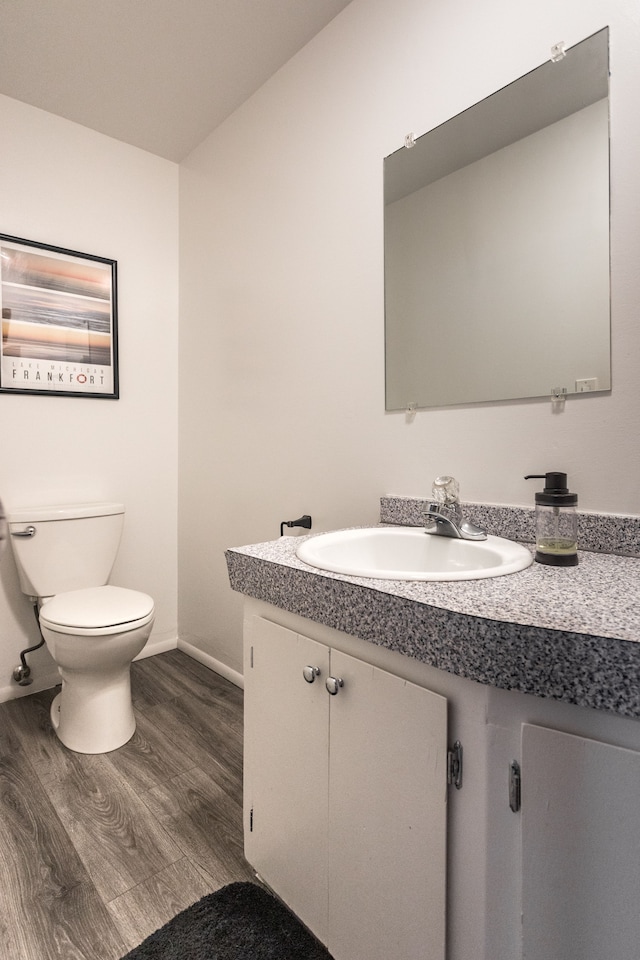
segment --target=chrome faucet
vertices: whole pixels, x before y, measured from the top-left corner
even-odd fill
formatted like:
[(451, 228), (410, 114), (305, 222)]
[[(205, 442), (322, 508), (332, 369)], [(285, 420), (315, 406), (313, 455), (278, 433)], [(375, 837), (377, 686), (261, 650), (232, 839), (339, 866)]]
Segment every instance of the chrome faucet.
[(425, 518), (426, 522), (425, 533), (459, 539), (479, 541), (487, 538), (486, 532), (463, 518), (461, 506), (459, 500), (459, 486), (455, 478), (448, 476), (442, 476), (435, 479), (432, 488), (432, 500), (428, 502), (425, 511)]

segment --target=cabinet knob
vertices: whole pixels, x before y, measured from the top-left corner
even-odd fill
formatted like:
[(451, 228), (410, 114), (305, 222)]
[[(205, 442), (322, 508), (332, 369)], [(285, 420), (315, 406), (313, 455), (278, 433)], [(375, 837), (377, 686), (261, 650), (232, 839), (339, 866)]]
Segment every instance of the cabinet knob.
[(306, 682), (313, 683), (316, 677), (320, 675), (320, 669), (317, 667), (309, 665), (305, 665), (303, 669), (303, 676)]
[(343, 687), (344, 683), (343, 679), (330, 676), (326, 681), (326, 688), (330, 695), (336, 695), (341, 687)]

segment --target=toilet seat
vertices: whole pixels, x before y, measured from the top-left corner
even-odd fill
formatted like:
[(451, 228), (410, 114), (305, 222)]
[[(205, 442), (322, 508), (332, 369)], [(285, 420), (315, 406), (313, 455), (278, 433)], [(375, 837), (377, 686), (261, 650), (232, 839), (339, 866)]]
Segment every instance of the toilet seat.
[(154, 601), (149, 595), (125, 588), (108, 585), (94, 588), (88, 588), (59, 594), (44, 603), (39, 614), (41, 626), (46, 627), (55, 632), (74, 634), (80, 636), (103, 636), (136, 629), (148, 623), (154, 616)]

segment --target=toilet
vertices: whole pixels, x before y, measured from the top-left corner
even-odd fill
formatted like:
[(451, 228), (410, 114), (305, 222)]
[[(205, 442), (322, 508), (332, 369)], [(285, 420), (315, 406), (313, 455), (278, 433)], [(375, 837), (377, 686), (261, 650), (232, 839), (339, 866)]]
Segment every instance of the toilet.
[(100, 754), (117, 749), (131, 738), (136, 726), (131, 699), (130, 664), (146, 645), (154, 622), (154, 601), (148, 594), (107, 584), (118, 549), (124, 521), (124, 505), (104, 502), (30, 508), (9, 512), (8, 525), (22, 592), (38, 603), (40, 624), (44, 640), (62, 678), (62, 687), (51, 705), (51, 723), (61, 742), (71, 750), (87, 754)]

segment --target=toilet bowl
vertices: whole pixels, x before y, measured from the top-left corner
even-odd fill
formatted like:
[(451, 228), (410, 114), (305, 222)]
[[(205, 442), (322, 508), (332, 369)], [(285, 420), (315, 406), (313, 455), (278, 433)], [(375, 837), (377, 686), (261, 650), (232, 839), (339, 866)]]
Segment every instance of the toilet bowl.
[(130, 664), (145, 646), (153, 625), (154, 605), (152, 598), (143, 593), (113, 586), (103, 586), (60, 594), (42, 604), (39, 616), (42, 633), (48, 649), (56, 663), (62, 680), (62, 689), (54, 699), (51, 708), (51, 721), (57, 736), (69, 749), (82, 753), (94, 754), (112, 751), (126, 743), (133, 735), (136, 726), (131, 699)]
[(124, 507), (116, 502), (31, 508), (10, 512), (9, 531), (22, 591), (38, 604), (42, 635), (61, 676), (62, 686), (51, 706), (51, 719), (54, 731), (65, 746), (79, 753), (96, 754), (112, 751), (126, 743), (135, 731), (135, 719), (131, 700), (130, 663), (143, 649), (152, 630), (155, 612), (153, 599), (145, 593), (108, 584), (123, 525)]

